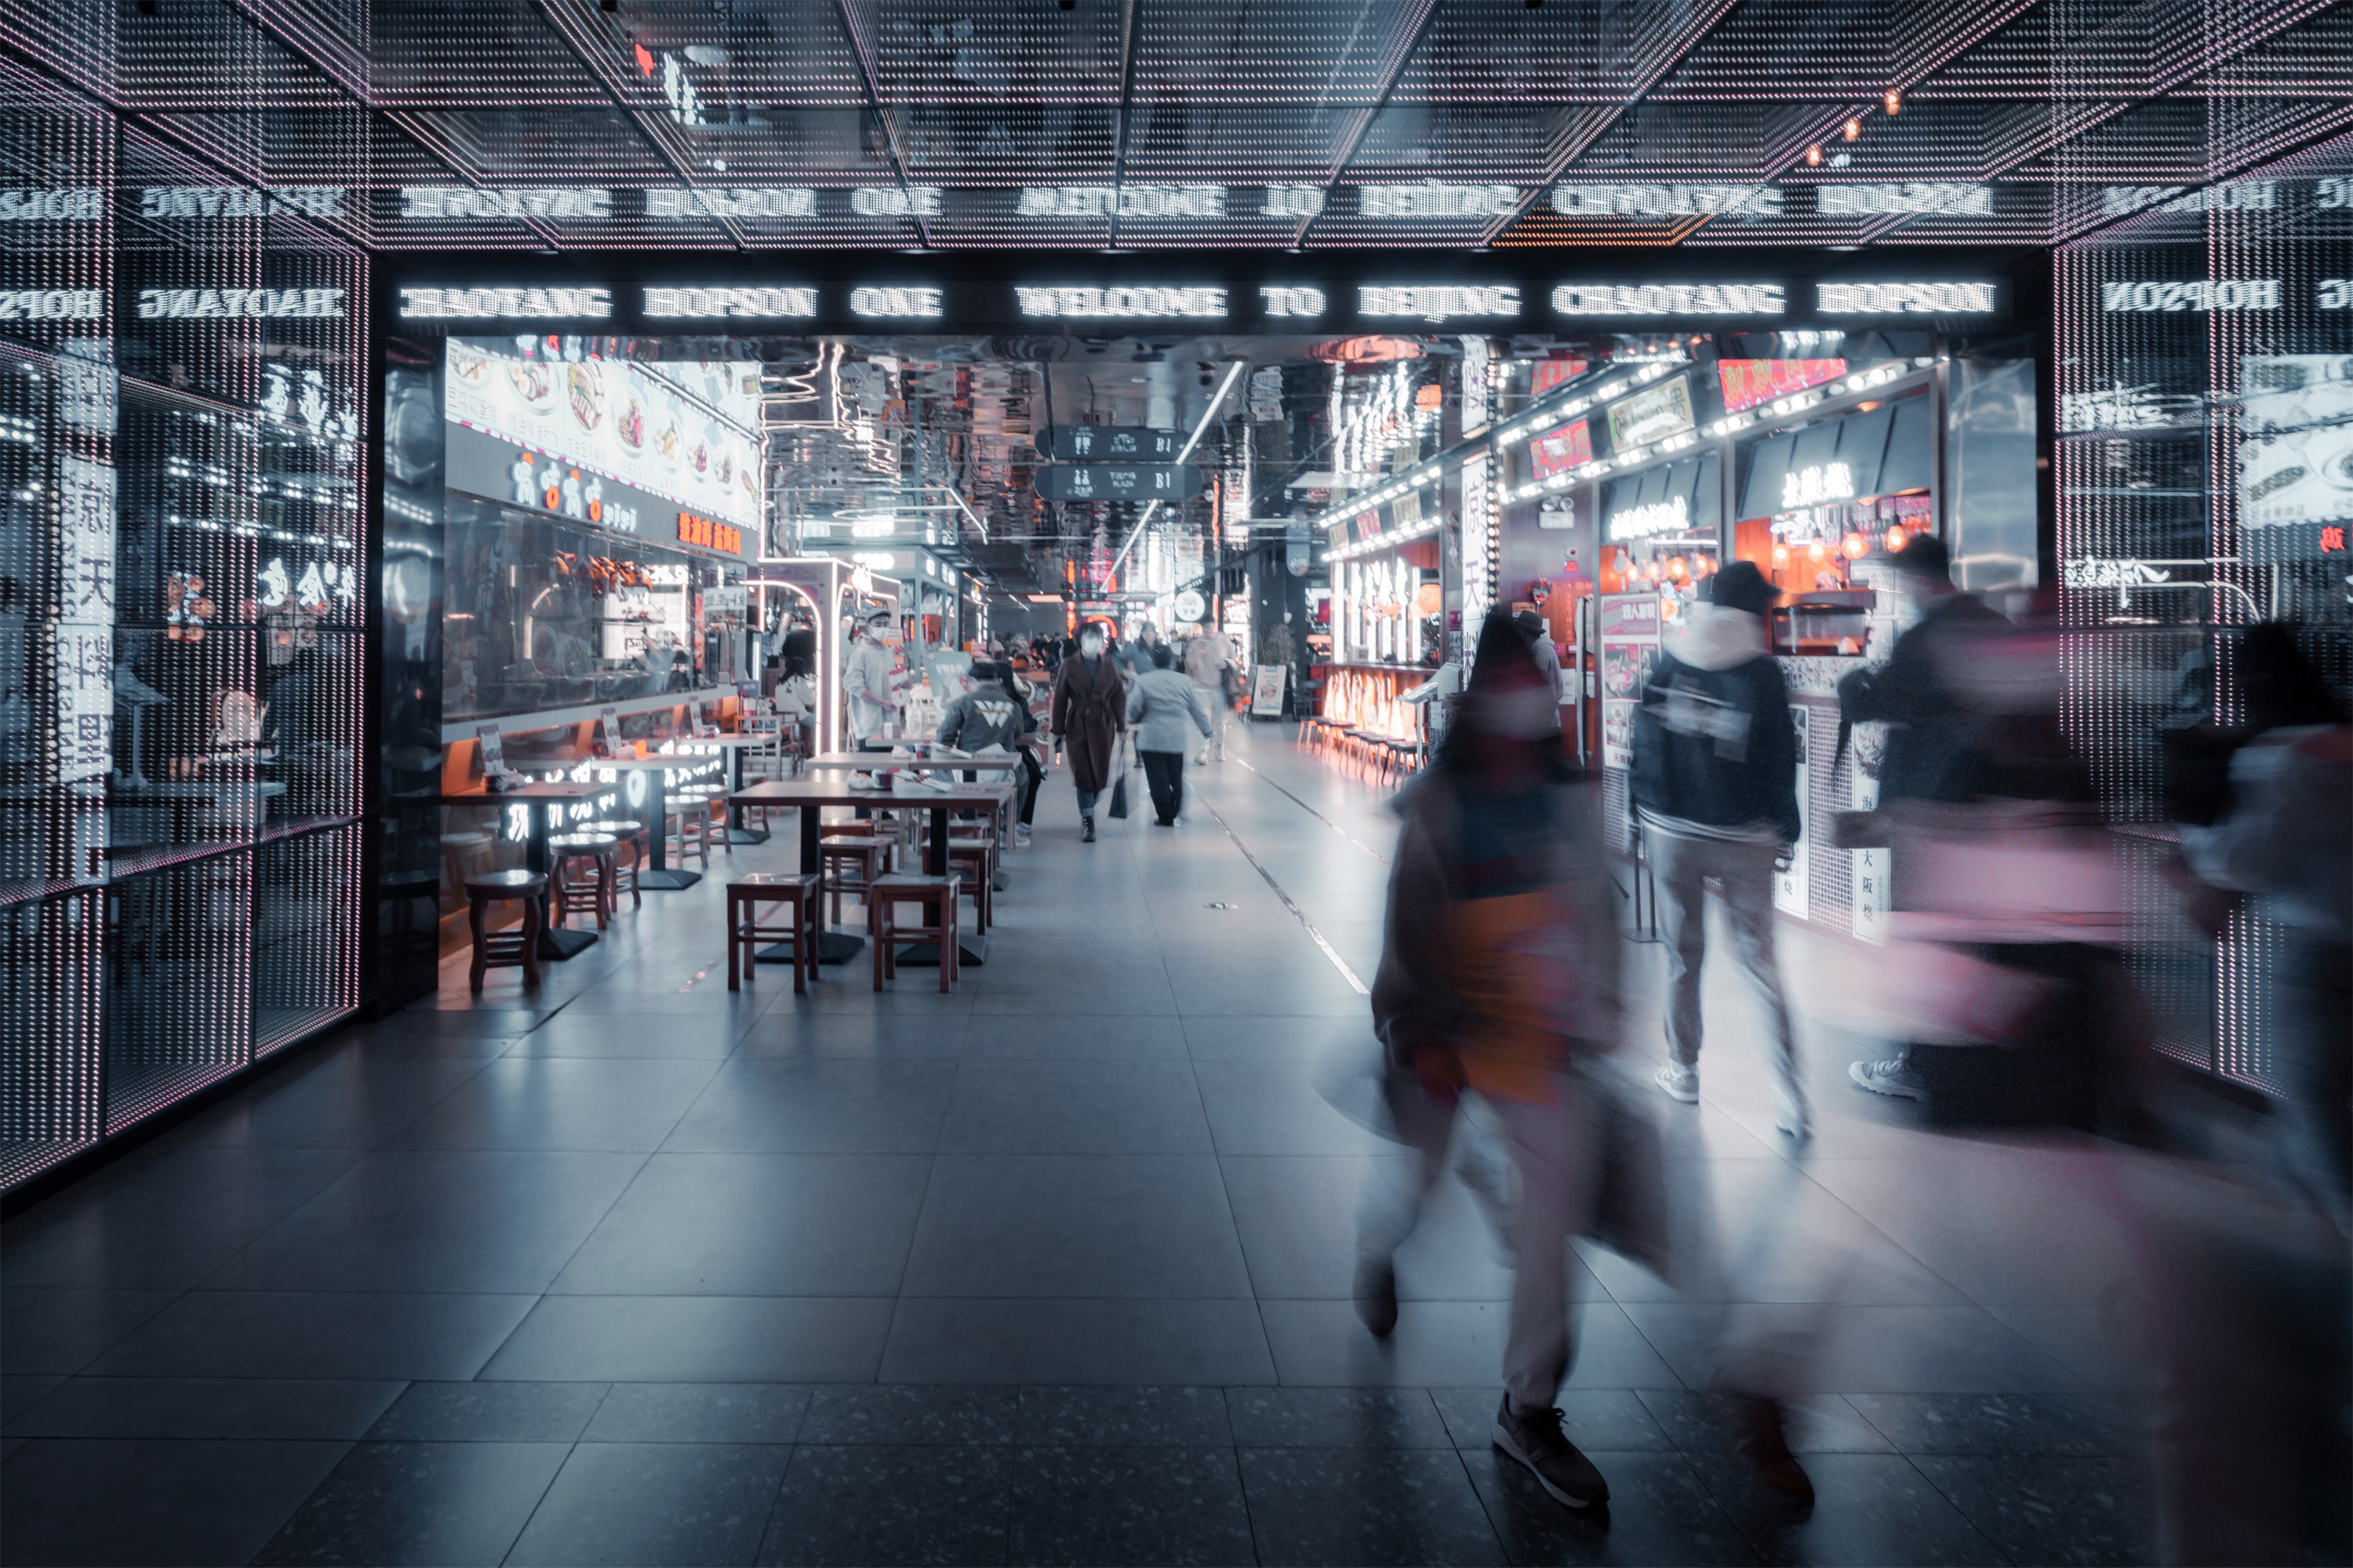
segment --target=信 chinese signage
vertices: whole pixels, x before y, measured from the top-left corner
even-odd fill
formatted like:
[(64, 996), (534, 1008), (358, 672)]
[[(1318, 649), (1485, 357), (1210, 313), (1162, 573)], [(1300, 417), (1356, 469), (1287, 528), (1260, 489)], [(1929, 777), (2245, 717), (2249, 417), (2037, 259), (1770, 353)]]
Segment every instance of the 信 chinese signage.
[(1507, 332), (1649, 323), (1766, 329), (1797, 325), (1951, 324), (2033, 318), (2047, 296), (2047, 259), (1989, 248), (1949, 252), (1924, 249), (1889, 259), (1823, 258), (1817, 271), (1725, 256), (1662, 261), (1655, 252), (1556, 251), (1288, 254), (1139, 253), (1078, 259), (1060, 252), (935, 255), (809, 252), (723, 260), (610, 252), (529, 260), (415, 253), (388, 257), (379, 270), (382, 320), (390, 332), (542, 331), (595, 333), (719, 331), (1031, 330), (1103, 333), (1182, 326), (1321, 333)]

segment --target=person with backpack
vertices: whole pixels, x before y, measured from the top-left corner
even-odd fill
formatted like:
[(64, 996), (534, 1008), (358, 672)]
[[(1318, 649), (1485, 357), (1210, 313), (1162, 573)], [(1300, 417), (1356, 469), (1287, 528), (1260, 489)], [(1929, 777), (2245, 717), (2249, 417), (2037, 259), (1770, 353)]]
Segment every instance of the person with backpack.
[(1102, 792), (1111, 785), (1118, 767), (1117, 742), (1126, 724), (1126, 689), (1117, 664), (1107, 651), (1105, 634), (1099, 624), (1085, 627), (1075, 652), (1062, 661), (1056, 676), (1051, 716), (1053, 732), (1066, 748), (1082, 818), (1082, 842), (1096, 841), (1094, 806)]
[(1678, 1101), (1696, 1104), (1702, 1033), (1701, 975), (1705, 955), (1704, 884), (1713, 879), (1721, 885), (1737, 956), (1762, 995), (1778, 1086), (1776, 1126), (1792, 1139), (1808, 1136), (1809, 1114), (1774, 948), (1773, 874), (1791, 853), (1802, 829), (1794, 779), (1798, 758), (1786, 683), (1767, 650), (1763, 619), (1777, 592), (1752, 563), (1736, 560), (1709, 581), (1706, 602), (1694, 605), (1686, 630), (1668, 648), (1648, 681), (1632, 731), (1631, 801), (1656, 877), (1660, 916), (1668, 958), (1667, 1061), (1656, 1076), (1661, 1089)]

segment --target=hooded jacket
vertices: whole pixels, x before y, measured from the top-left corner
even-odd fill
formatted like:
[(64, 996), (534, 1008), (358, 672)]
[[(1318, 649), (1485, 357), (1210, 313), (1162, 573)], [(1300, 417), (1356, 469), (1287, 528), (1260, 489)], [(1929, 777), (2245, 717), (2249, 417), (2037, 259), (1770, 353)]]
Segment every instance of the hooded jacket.
[(1704, 603), (1693, 607), (1691, 622), (1653, 671), (1634, 719), (1630, 796), (1639, 819), (1659, 831), (1702, 838), (1747, 838), (1768, 832), (1783, 844), (1794, 843), (1802, 830), (1794, 780), (1797, 755), (1786, 685), (1779, 666), (1767, 654), (1760, 616)]

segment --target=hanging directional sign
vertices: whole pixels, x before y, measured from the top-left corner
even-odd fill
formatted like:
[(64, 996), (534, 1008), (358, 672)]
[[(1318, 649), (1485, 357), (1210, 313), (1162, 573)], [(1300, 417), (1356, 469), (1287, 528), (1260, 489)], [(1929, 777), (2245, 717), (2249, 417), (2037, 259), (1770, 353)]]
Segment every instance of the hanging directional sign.
[(1177, 433), (1174, 429), (1082, 425), (1050, 425), (1036, 437), (1035, 445), (1040, 455), (1052, 459), (1079, 462), (1140, 461), (1175, 459), (1178, 450)]
[(1203, 492), (1201, 469), (1191, 463), (1129, 464), (1097, 463), (1082, 465), (1050, 465), (1035, 470), (1034, 483), (1038, 497), (1048, 502), (1147, 501), (1178, 502), (1195, 497)]

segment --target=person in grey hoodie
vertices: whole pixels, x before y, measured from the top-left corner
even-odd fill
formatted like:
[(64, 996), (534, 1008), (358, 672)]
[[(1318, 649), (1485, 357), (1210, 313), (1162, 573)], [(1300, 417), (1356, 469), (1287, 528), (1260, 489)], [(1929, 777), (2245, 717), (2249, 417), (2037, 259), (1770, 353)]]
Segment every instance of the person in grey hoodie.
[(1193, 680), (1176, 669), (1173, 652), (1163, 644), (1153, 650), (1154, 667), (1132, 684), (1127, 705), (1127, 721), (1137, 727), (1136, 746), (1155, 810), (1155, 826), (1173, 827), (1183, 801), (1182, 775), (1188, 736), (1185, 729), (1187, 719), (1205, 739), (1212, 731), (1209, 711)]
[(1696, 1103), (1701, 1043), (1701, 972), (1705, 955), (1704, 883), (1715, 879), (1722, 888), (1737, 955), (1762, 995), (1778, 1085), (1777, 1128), (1799, 1139), (1808, 1133), (1808, 1112), (1774, 949), (1773, 875), (1793, 849), (1802, 829), (1795, 785), (1796, 740), (1783, 674), (1767, 652), (1762, 617), (1777, 593), (1753, 564), (1736, 560), (1714, 578), (1682, 636), (1669, 645), (1645, 688), (1632, 734), (1631, 800), (1656, 875), (1670, 988), (1665, 1026), (1670, 1058), (1656, 1076), (1662, 1089), (1678, 1101)]

